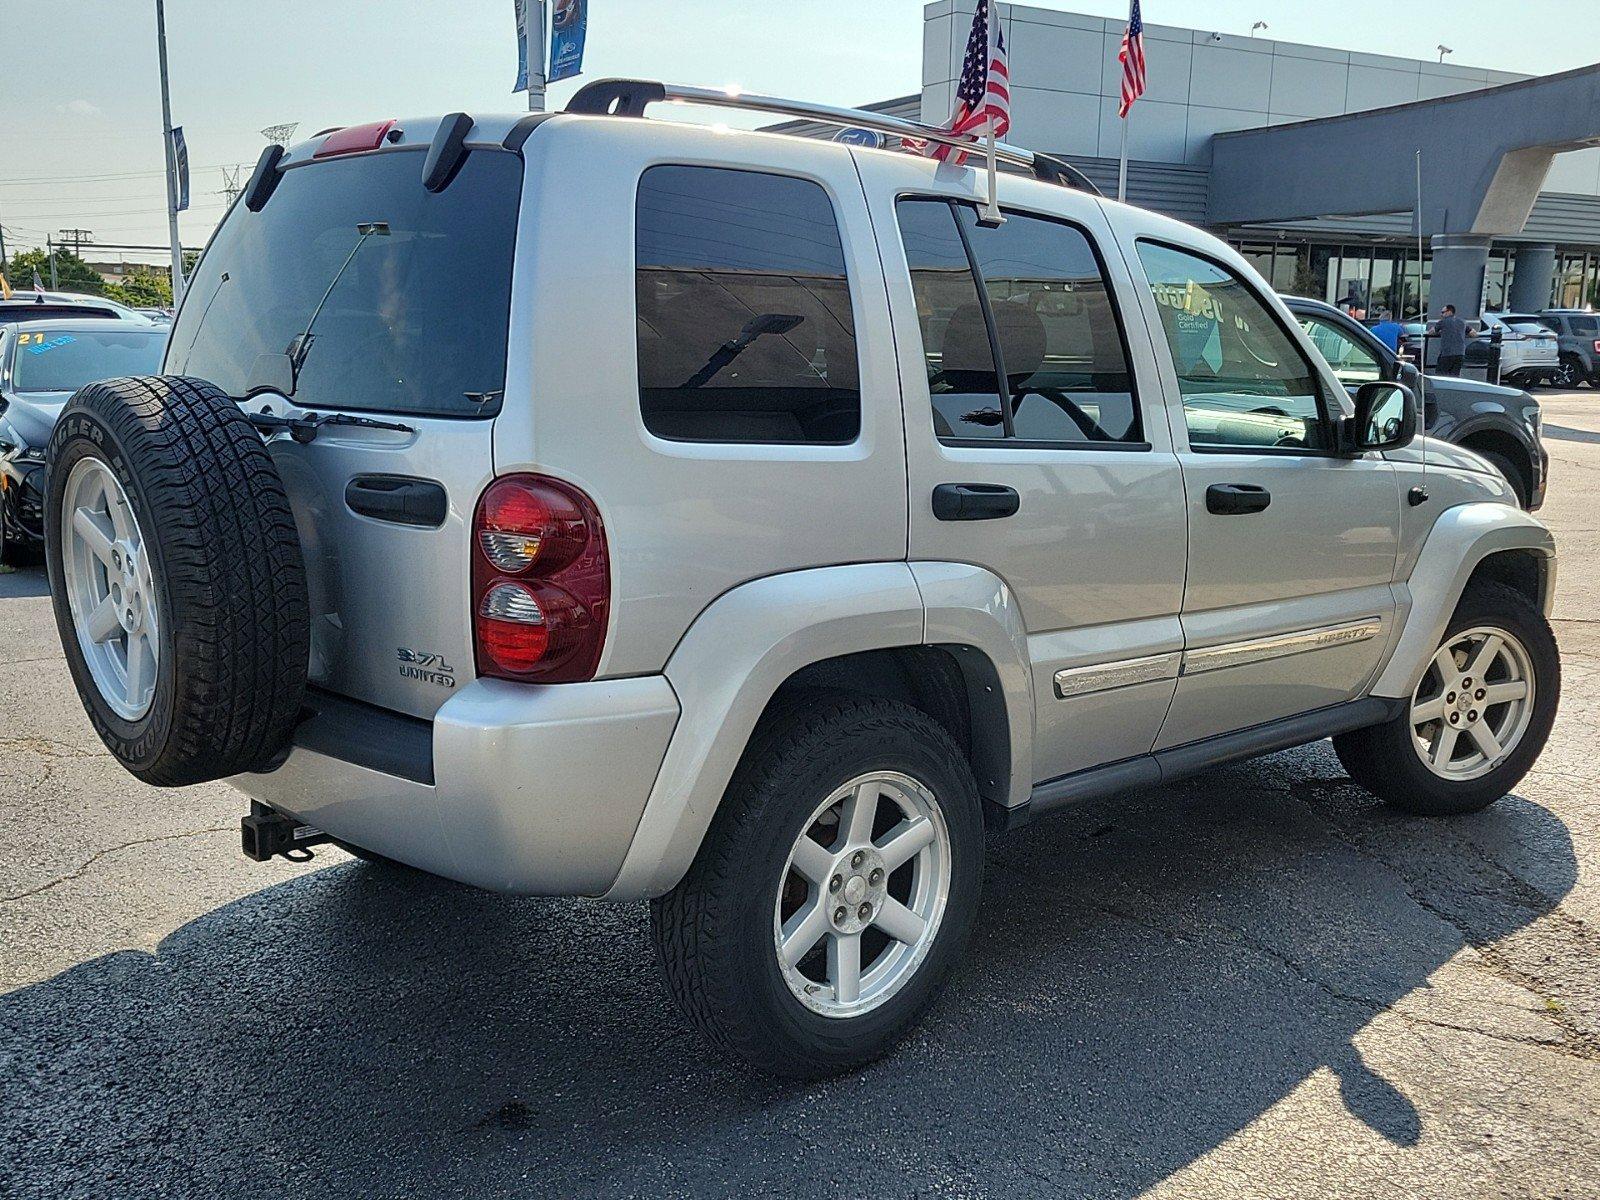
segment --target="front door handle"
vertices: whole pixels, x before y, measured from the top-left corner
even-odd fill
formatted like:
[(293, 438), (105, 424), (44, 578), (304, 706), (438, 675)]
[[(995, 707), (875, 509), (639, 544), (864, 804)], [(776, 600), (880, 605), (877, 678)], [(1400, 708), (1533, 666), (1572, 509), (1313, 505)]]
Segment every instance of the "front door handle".
[(1014, 515), (1020, 507), (1020, 497), (1016, 490), (1008, 486), (976, 483), (943, 483), (933, 489), (932, 505), (935, 518), (944, 521), (963, 521), (999, 519)]
[(1261, 512), (1269, 506), (1271, 501), (1270, 493), (1266, 488), (1248, 484), (1213, 484), (1208, 487), (1206, 493), (1207, 510), (1211, 513), (1221, 515), (1231, 515)]

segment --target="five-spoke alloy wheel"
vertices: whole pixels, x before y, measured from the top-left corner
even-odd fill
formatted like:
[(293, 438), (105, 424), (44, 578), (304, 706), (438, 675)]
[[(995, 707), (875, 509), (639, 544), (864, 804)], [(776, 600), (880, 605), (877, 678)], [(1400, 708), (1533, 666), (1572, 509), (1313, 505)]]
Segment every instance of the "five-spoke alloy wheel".
[(813, 1079), (860, 1066), (885, 1052), (916, 1023), (938, 995), (969, 939), (981, 888), (984, 824), (970, 765), (946, 728), (922, 711), (900, 702), (820, 691), (791, 695), (763, 720), (685, 879), (652, 906), (652, 927), (665, 980), (688, 1016), (713, 1041), (734, 1050), (763, 1072)]
[(1560, 688), (1560, 661), (1550, 624), (1526, 594), (1503, 584), (1485, 580), (1468, 587), (1404, 710), (1386, 723), (1335, 737), (1334, 748), (1353, 779), (1393, 807), (1425, 815), (1444, 815), (1478, 811), (1515, 788), (1543, 747), (1553, 722)]
[(77, 639), (85, 663), (103, 700), (122, 719), (135, 722), (148, 711), (154, 694), (160, 655), (160, 606), (140, 524), (121, 484), (103, 460), (87, 455), (74, 463), (65, 485), (61, 523), (63, 541), (61, 561), (63, 581)]
[(858, 1015), (888, 1001), (915, 972), (936, 936), (949, 894), (950, 836), (935, 798), (918, 781), (896, 772), (875, 772), (848, 782), (822, 802), (791, 851), (775, 907), (774, 930), (778, 957), (791, 992), (810, 1010), (832, 1018)]

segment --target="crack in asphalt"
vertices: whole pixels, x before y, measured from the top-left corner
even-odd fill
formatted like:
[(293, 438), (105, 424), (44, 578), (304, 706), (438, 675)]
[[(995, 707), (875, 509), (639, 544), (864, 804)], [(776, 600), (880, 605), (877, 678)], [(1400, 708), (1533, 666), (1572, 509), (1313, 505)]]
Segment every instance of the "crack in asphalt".
[(60, 885), (80, 878), (93, 864), (108, 856), (133, 847), (175, 841), (207, 834), (229, 831), (234, 826), (226, 825), (202, 828), (179, 833), (131, 840), (97, 851), (71, 871), (25, 891), (0, 897), (0, 903), (10, 903), (36, 896)]

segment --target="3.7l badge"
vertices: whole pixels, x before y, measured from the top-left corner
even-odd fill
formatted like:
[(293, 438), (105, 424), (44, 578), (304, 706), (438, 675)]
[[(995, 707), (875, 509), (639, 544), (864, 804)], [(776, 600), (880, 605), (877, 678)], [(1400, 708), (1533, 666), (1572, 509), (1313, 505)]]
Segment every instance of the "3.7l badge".
[(396, 650), (402, 676), (448, 688), (455, 687), (454, 669), (445, 659), (443, 654), (423, 652), (401, 647)]

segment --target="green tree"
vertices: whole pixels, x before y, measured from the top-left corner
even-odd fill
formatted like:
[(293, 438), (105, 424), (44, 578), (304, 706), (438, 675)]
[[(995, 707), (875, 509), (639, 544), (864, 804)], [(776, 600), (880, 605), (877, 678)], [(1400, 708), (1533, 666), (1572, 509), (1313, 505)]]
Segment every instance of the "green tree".
[[(101, 277), (78, 256), (69, 251), (59, 248), (55, 251), (57, 287), (52, 290), (70, 291), (98, 295), (105, 295), (106, 287)], [(15, 253), (5, 268), (5, 275), (13, 289), (19, 291), (32, 289), (35, 269), (46, 288), (52, 288), (49, 255), (45, 250), (36, 249)]]
[(111, 298), (134, 307), (170, 307), (172, 303), (172, 293), (168, 273), (157, 269), (134, 271), (117, 284), (108, 284), (105, 288), (105, 294)]

